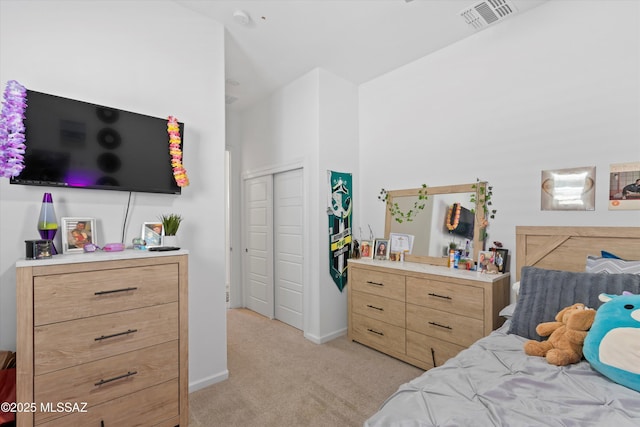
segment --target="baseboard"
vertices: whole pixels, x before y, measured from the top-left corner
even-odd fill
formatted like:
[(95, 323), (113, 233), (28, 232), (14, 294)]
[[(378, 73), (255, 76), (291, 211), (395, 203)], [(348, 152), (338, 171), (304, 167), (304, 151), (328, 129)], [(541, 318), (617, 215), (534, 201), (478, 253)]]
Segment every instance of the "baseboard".
[(189, 393), (191, 393), (199, 390), (214, 384), (225, 380), (229, 378), (229, 371), (225, 369), (224, 371), (218, 374), (204, 378), (198, 381), (190, 382), (189, 387)]
[(315, 335), (310, 334), (305, 332), (304, 335), (305, 338), (316, 344), (323, 344), (346, 334), (347, 334), (347, 328), (344, 328), (329, 334), (320, 337)]

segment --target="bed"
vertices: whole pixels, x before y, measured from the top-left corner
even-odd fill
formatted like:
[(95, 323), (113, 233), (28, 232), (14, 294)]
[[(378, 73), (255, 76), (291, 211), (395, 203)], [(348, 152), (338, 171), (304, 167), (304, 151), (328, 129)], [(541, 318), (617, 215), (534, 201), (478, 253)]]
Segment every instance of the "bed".
[(504, 325), (442, 365), (403, 385), (381, 405), (380, 409), (364, 423), (366, 427), (397, 426), (571, 426), (640, 426), (640, 393), (610, 380), (593, 369), (587, 360), (561, 367), (551, 365), (543, 358), (524, 355), (523, 344), (529, 339), (543, 339), (534, 337), (536, 323), (552, 320), (559, 309), (574, 302), (583, 302), (592, 307), (598, 307), (597, 295), (604, 289), (609, 293), (620, 293), (624, 290), (640, 294), (640, 275), (627, 272), (611, 274), (584, 272), (596, 262), (598, 268), (614, 254), (625, 259), (640, 260), (640, 227), (516, 227), (516, 280), (520, 281), (520, 292), (512, 312), (507, 309), (502, 312), (507, 319)]

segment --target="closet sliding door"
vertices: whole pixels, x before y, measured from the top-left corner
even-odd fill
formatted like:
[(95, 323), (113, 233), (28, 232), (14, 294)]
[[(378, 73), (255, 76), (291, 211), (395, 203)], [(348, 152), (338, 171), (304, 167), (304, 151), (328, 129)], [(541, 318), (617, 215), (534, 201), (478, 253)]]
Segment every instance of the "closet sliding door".
[(274, 175), (274, 254), (275, 318), (284, 322), (298, 329), (303, 329), (303, 199), (303, 179), (302, 168)]
[(274, 318), (273, 255), (273, 183), (272, 174), (245, 180), (245, 219), (246, 241), (243, 267), (245, 306), (250, 309), (269, 318)]
[(245, 306), (250, 309), (270, 318), (275, 318), (299, 329), (303, 330), (303, 264), (304, 260), (303, 193), (303, 168), (287, 171), (245, 180), (245, 231), (244, 284)]

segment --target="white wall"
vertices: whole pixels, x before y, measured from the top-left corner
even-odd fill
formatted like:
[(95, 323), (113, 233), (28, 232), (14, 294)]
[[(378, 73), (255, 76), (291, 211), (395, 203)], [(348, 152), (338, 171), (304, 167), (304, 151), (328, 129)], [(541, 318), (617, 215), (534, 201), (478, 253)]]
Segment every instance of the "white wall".
[[(320, 300), (318, 308), (320, 319), (320, 337), (325, 341), (347, 331), (347, 312), (346, 287), (341, 293), (329, 274), (329, 252), (328, 219), (326, 214), (328, 191), (326, 171), (330, 170), (352, 174), (352, 190), (358, 189), (359, 171), (357, 157), (358, 147), (357, 86), (321, 68), (320, 73), (320, 94), (319, 98), (320, 112), (319, 120), (320, 144), (318, 148), (318, 170), (320, 179), (317, 186), (318, 198), (318, 206), (313, 209), (317, 219), (312, 225), (312, 234), (315, 223), (318, 238), (313, 239), (317, 244), (318, 256), (313, 258), (319, 263), (317, 267), (312, 269), (313, 277), (319, 279)], [(352, 231), (357, 238), (357, 223), (352, 223)], [(359, 194), (352, 194), (352, 200)], [(352, 219), (356, 218), (356, 214), (352, 214)]]
[[(633, 1), (551, 1), (524, 14), (514, 16), (473, 36), (360, 86), (360, 185), (356, 201), (358, 222), (372, 225), (376, 236), (384, 233), (384, 205), (377, 199), (380, 189), (418, 188), (423, 182), (432, 186), (475, 182), (478, 177), (493, 184), (494, 207), (499, 211), (489, 230), (489, 241), (498, 240), (513, 252), (516, 225), (563, 225), (640, 226), (640, 211), (608, 211), (609, 164), (640, 160), (640, 3)], [(596, 166), (596, 211), (540, 211), (541, 170)]]
[(241, 114), (241, 132), (239, 146), (241, 168), (244, 176), (251, 176), (283, 170), (290, 167), (304, 167), (305, 203), (305, 227), (308, 231), (305, 243), (304, 331), (306, 337), (316, 343), (324, 342), (346, 331), (346, 292), (340, 293), (329, 275), (327, 218), (326, 211), (327, 191), (326, 170), (357, 173), (356, 149), (357, 145), (357, 91), (354, 85), (323, 70), (315, 69), (281, 89)]
[[(141, 222), (154, 220), (162, 213), (175, 212), (183, 215), (185, 219), (179, 233), (181, 246), (190, 250), (189, 268), (190, 384), (192, 390), (227, 377), (225, 304), (224, 299), (224, 179), (225, 116), (224, 107), (224, 33), (221, 25), (191, 12), (169, 1), (155, 1), (152, 8), (147, 1), (112, 2), (4, 1), (0, 2), (0, 80), (3, 90), (7, 80), (16, 79), (30, 89), (161, 117), (172, 114), (185, 123), (184, 142), (184, 162), (192, 184), (179, 196), (135, 193), (126, 231), (126, 243), (139, 234)], [(122, 192), (9, 185), (7, 179), (0, 181), (0, 348), (14, 349), (16, 340), (15, 279), (14, 262), (24, 256), (24, 240), (38, 238), (36, 224), (43, 192), (52, 192), (57, 216), (85, 216), (98, 218), (99, 243), (120, 241), (128, 193)]]
[(243, 298), (241, 285), (242, 277), (242, 272), (241, 268), (243, 248), (242, 243), (241, 228), (242, 220), (241, 203), (240, 150), (238, 143), (240, 139), (241, 126), (240, 115), (236, 112), (226, 111), (226, 140), (227, 144), (226, 148), (229, 152), (230, 160), (230, 169), (228, 173), (229, 183), (229, 208), (230, 246), (229, 250), (230, 260), (230, 271), (228, 272), (230, 280), (230, 289), (234, 291), (230, 293), (229, 307), (236, 308), (243, 306)]
[(303, 76), (241, 113), (240, 119), (242, 124), (240, 151), (242, 172), (246, 174), (275, 166), (292, 162), (298, 162), (308, 157), (319, 143), (318, 124), (318, 71), (316, 70)]

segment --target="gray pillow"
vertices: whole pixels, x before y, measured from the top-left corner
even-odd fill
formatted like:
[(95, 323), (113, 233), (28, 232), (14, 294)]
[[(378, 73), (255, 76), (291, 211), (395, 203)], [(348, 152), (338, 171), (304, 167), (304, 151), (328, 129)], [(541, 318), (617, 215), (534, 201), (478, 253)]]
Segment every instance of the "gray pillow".
[(588, 256), (587, 258), (585, 271), (592, 273), (600, 273), (617, 274), (621, 273), (636, 274), (640, 274), (640, 260), (636, 261), (628, 260), (616, 259), (608, 257), (602, 257)]
[(523, 267), (521, 271), (520, 290), (515, 310), (512, 317), (509, 332), (529, 339), (542, 340), (541, 336), (536, 333), (535, 328), (539, 323), (554, 321), (557, 313), (563, 308), (576, 303), (583, 303), (591, 308), (597, 308), (603, 303), (598, 300), (599, 293), (619, 294), (625, 291), (640, 295), (640, 275), (632, 274), (607, 274), (548, 270), (535, 267)]

